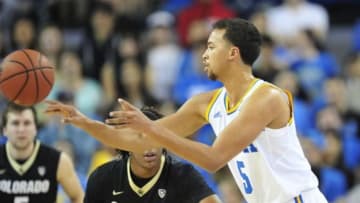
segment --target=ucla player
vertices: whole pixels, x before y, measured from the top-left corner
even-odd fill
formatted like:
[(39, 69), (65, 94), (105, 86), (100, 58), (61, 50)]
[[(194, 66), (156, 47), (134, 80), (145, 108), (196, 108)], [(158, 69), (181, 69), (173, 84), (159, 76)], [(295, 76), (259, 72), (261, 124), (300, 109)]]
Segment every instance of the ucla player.
[(83, 192), (74, 170), (70, 158), (66, 155), (41, 144), (35, 138), (37, 131), (36, 127), (37, 123), (36, 113), (34, 107), (24, 107), (13, 104), (9, 104), (5, 110), (2, 117), (3, 127), (2, 125), (4, 135), (8, 138), (5, 145), (0, 146), (0, 202), (13, 203), (23, 203), (56, 202), (58, 182), (62, 185), (67, 194), (74, 203), (79, 203), (83, 201)]
[[(218, 203), (219, 199), (209, 187), (201, 176), (192, 165), (178, 161), (173, 157), (167, 153), (161, 148), (152, 148), (144, 152), (137, 153), (121, 151), (122, 156), (97, 168), (91, 175), (88, 181), (87, 186), (84, 203), (102, 203), (106, 202), (119, 203), (127, 202), (136, 203), (146, 203), (144, 202), (154, 203)], [(162, 116), (151, 108), (145, 108), (141, 111), (152, 120), (156, 120)]]
[[(124, 100), (119, 100), (123, 110), (109, 113), (112, 118), (106, 120), (108, 124), (115, 125), (116, 129), (90, 120), (70, 107), (54, 102), (49, 102), (48, 112), (61, 114), (66, 117), (64, 121), (73, 124), (85, 130), (91, 135), (105, 143), (132, 150), (141, 150), (135, 145), (141, 139), (147, 139), (160, 145), (172, 152), (210, 171), (214, 172), (228, 164), (237, 184), (248, 203), (326, 203), (326, 200), (318, 188), (318, 181), (304, 155), (296, 134), (295, 123), (293, 116), (291, 96), (284, 91), (271, 84), (254, 77), (252, 73), (252, 65), (260, 53), (261, 39), (259, 32), (250, 22), (240, 19), (227, 19), (218, 21), (215, 25), (209, 37), (206, 50), (203, 55), (204, 70), (210, 79), (221, 81), (225, 86), (220, 89), (200, 94), (191, 98), (175, 113), (155, 122), (148, 119), (136, 108)], [(190, 135), (207, 123), (211, 124), (217, 136), (212, 146), (182, 138)], [(124, 133), (128, 127), (142, 132), (146, 136), (129, 137)]]

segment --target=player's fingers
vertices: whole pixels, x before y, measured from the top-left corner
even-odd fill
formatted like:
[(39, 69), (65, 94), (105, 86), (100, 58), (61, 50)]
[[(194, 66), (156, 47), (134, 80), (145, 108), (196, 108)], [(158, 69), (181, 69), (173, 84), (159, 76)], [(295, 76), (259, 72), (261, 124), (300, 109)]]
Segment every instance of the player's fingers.
[(62, 120), (63, 123), (74, 124), (76, 124), (79, 120), (79, 118), (71, 117), (64, 117)]
[(137, 108), (128, 102), (123, 99), (119, 98), (118, 101), (119, 102), (122, 109), (125, 110), (137, 110)]
[(105, 123), (109, 125), (115, 125), (113, 126), (125, 124), (129, 122), (126, 118), (109, 118), (105, 120)]
[(131, 115), (131, 112), (127, 111), (120, 110), (122, 111), (113, 111), (109, 113), (109, 116), (113, 118), (127, 118), (131, 117), (132, 113)]
[(120, 124), (122, 125), (117, 125), (113, 127), (116, 129), (122, 129), (130, 127), (127, 125), (129, 124)]
[(50, 107), (46, 109), (43, 111), (43, 112), (47, 114), (60, 114), (61, 112), (62, 111), (58, 108), (54, 108)]
[(50, 105), (59, 105), (63, 103), (53, 100), (45, 100), (44, 102)]

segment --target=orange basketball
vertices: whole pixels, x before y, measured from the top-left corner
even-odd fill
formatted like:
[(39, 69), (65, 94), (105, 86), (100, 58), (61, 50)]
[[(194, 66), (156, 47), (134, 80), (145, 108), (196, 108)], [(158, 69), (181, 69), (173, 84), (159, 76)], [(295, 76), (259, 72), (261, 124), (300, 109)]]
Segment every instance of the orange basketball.
[(18, 50), (11, 53), (5, 57), (1, 65), (0, 88), (4, 96), (9, 100), (17, 104), (25, 106), (30, 106), (42, 101), (49, 93), (54, 83), (54, 67), (50, 64), (48, 60), (44, 55), (37, 51), (29, 49), (21, 49), (23, 50)]

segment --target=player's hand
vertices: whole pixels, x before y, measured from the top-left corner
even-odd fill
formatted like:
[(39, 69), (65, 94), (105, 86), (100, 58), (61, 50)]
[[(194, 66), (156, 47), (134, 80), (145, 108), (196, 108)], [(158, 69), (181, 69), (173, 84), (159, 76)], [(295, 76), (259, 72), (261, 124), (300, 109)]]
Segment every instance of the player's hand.
[(118, 99), (119, 104), (120, 102), (121, 110), (117, 111), (113, 111), (109, 113), (110, 117), (110, 118), (106, 119), (106, 124), (113, 126), (118, 129), (127, 128), (131, 128), (138, 131), (145, 132), (146, 132), (149, 127), (151, 127), (152, 120), (151, 120), (144, 115), (140, 110), (126, 101), (122, 99)]
[(73, 106), (64, 104), (60, 102), (51, 100), (47, 100), (44, 102), (48, 105), (46, 108), (44, 112), (45, 113), (49, 115), (57, 115), (63, 117), (62, 121), (65, 123), (70, 123), (76, 125), (80, 124), (85, 121), (87, 117), (79, 111)]

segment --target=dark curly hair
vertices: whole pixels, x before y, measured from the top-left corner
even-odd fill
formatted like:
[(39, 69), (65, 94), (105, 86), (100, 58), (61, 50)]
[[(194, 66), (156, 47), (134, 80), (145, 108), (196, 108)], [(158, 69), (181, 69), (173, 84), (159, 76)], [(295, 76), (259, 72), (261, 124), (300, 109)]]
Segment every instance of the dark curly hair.
[(223, 19), (218, 21), (213, 25), (213, 29), (224, 29), (225, 31), (224, 38), (235, 46), (239, 48), (241, 57), (244, 63), (251, 66), (260, 54), (260, 48), (262, 40), (259, 32), (255, 26), (250, 22), (246, 20), (238, 18), (233, 18), (231, 19)]

